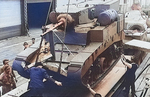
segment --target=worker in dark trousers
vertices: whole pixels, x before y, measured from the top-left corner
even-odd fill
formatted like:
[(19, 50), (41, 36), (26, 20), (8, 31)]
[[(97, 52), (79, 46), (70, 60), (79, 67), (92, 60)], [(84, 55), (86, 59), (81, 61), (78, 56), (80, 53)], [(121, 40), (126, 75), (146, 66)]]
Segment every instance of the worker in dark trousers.
[(135, 73), (138, 67), (138, 63), (137, 65), (138, 61), (137, 63), (138, 60), (134, 58), (136, 57), (131, 57), (131, 60), (126, 59), (123, 54), (121, 60), (123, 64), (127, 66), (127, 70), (125, 74), (125, 80), (123, 84), (124, 84), (124, 88), (125, 88), (123, 92), (124, 92), (125, 97), (128, 97), (129, 95), (130, 87), (131, 85), (131, 89), (132, 97), (134, 97), (135, 91), (135, 87), (134, 83), (135, 79)]
[(41, 97), (44, 91), (43, 92), (44, 88), (44, 85), (43, 80), (46, 79), (55, 83), (56, 85), (61, 86), (62, 86), (62, 83), (55, 80), (48, 75), (45, 69), (42, 68), (43, 66), (41, 62), (39, 62), (35, 64), (35, 67), (32, 67), (28, 69), (28, 71), (30, 75), (30, 80), (28, 88), (30, 89), (29, 94), (30, 96), (28, 97)]

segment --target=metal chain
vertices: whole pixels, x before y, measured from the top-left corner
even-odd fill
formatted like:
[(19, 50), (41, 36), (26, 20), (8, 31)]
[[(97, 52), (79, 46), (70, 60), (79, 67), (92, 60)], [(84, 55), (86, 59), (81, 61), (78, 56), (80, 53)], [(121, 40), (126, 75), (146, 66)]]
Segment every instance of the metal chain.
[(29, 35), (28, 31), (29, 31), (28, 27), (28, 23), (27, 10), (27, 0), (24, 0), (24, 21), (25, 31), (27, 34), (28, 35)]

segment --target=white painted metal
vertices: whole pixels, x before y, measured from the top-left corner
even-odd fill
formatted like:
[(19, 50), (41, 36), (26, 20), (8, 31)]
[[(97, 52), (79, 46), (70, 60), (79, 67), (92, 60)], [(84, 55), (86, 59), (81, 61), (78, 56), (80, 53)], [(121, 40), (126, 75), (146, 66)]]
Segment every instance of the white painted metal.
[(0, 39), (2, 39), (18, 35), (22, 34), (21, 33), (21, 7), (20, 0), (0, 0)]
[[(118, 11), (118, 8), (119, 4), (118, 0), (105, 0), (107, 1), (99, 0), (100, 1), (96, 0), (86, 0), (88, 1), (83, 0), (79, 0), (79, 2), (70, 2), (69, 8), (68, 12), (71, 13), (75, 13), (88, 8), (88, 7), (86, 7), (84, 6), (88, 4), (89, 5), (89, 8), (97, 4), (111, 5), (110, 6), (110, 8), (112, 8)], [(62, 0), (61, 1), (57, 1), (57, 5), (56, 10), (58, 12), (67, 12), (67, 11), (68, 5), (67, 7), (68, 2), (67, 1), (69, 0), (67, 0), (64, 2), (62, 2)], [(81, 2), (81, 1), (85, 1), (86, 2)], [(74, 1), (76, 0), (72, 0)]]
[(142, 11), (136, 10), (133, 10), (126, 12), (125, 17), (125, 29), (130, 30), (134, 30), (129, 28), (133, 27), (131, 26), (138, 25), (142, 27), (140, 28), (145, 28), (142, 30), (146, 30), (147, 28), (146, 21), (145, 17), (146, 19), (147, 17), (142, 15), (141, 12)]
[(21, 13), (20, 8), (20, 0), (12, 0), (14, 1), (10, 0), (4, 1), (6, 0), (0, 0), (0, 28), (12, 26), (16, 25), (20, 25), (21, 23), (21, 14), (20, 11)]
[(46, 2), (51, 2), (53, 0), (27, 0), (27, 3), (33, 3)]
[(125, 43), (127, 45), (136, 49), (142, 50), (143, 51), (150, 52), (150, 42), (143, 41), (134, 39), (130, 41)]
[(19, 97), (24, 93), (28, 91), (28, 80), (27, 82), (23, 84), (11, 91), (1, 96), (2, 97)]

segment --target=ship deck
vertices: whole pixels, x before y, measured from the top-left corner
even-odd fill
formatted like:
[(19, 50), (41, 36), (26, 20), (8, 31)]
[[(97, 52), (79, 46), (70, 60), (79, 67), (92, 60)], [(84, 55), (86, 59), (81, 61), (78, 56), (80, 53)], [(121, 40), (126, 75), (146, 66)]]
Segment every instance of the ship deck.
[[(47, 96), (54, 97), (52, 96), (59, 97), (93, 97), (89, 90), (85, 87), (78, 85), (80, 86), (73, 85), (73, 84), (69, 86), (59, 87), (58, 87), (55, 85), (51, 83), (48, 86), (48, 90), (49, 91), (45, 90), (44, 97), (49, 97)], [(139, 67), (136, 72), (136, 77), (138, 77), (136, 81), (135, 80), (136, 94), (135, 92), (136, 96), (134, 97), (149, 97), (150, 93), (150, 91), (149, 87), (145, 88), (147, 86), (145, 82), (145, 79), (150, 77), (150, 65), (149, 67), (150, 59), (150, 54), (149, 52)], [(20, 78), (20, 76), (17, 83), (18, 88), (15, 90), (19, 91), (17, 92), (12, 91), (8, 93), (1, 97), (13, 97), (11, 96), (17, 97), (17, 95), (19, 95), (24, 92), (26, 92), (23, 96), (27, 95), (28, 92), (22, 90), (23, 88), (27, 88), (28, 82), (28, 80), (25, 81), (24, 78)], [(121, 87), (122, 83), (118, 81), (117, 86), (113, 87), (105, 97), (125, 97), (122, 94), (123, 88)], [(147, 65), (147, 70), (146, 68), (142, 74), (141, 72)], [(141, 73), (141, 74), (139, 77), (140, 72)], [(65, 83), (67, 83), (66, 81)], [(144, 96), (141, 96), (142, 95)]]

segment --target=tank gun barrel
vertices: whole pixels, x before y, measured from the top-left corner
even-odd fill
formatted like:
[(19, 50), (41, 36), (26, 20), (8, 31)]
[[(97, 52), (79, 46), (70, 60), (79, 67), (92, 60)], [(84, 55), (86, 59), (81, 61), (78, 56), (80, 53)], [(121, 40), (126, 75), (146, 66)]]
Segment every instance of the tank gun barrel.
[[(69, 14), (60, 14), (57, 18), (57, 22), (59, 23), (54, 24), (46, 25), (48, 26), (43, 26), (42, 29), (44, 29), (49, 28), (40, 36), (42, 36), (51, 31), (55, 29), (60, 26), (62, 27), (60, 28), (64, 30), (66, 25), (68, 24), (69, 24), (73, 23), (74, 20), (73, 19)], [(52, 25), (52, 26), (51, 27), (51, 25)], [(66, 24), (66, 23), (67, 23), (67, 24)]]
[[(60, 22), (56, 24), (52, 27), (50, 27), (50, 28), (45, 31), (47, 32), (45, 32), (40, 36), (43, 36), (49, 32), (53, 30), (59, 26), (63, 24), (62, 20), (61, 22)], [(47, 28), (45, 25), (44, 29)]]

